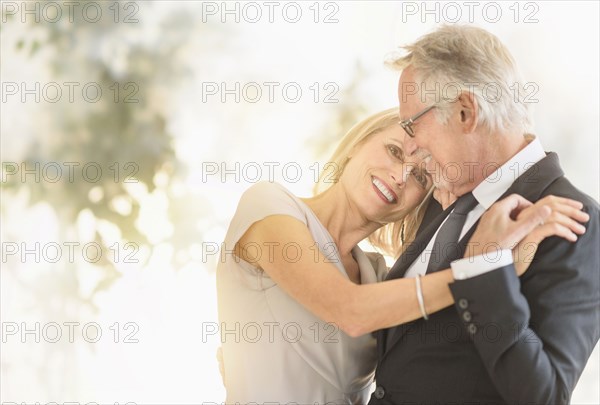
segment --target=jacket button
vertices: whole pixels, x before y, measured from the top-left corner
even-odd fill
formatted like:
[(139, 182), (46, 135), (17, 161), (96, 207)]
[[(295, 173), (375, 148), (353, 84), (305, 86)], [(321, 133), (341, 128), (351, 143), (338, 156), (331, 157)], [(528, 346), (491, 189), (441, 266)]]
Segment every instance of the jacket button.
[(383, 387), (378, 385), (374, 392), (374, 395), (376, 399), (383, 399), (383, 398), (385, 395), (385, 391)]
[(464, 321), (469, 322), (471, 321), (472, 317), (471, 313), (469, 311), (465, 311), (462, 316)]
[(477, 332), (477, 328), (476, 325), (471, 323), (471, 324), (468, 325), (468, 332), (472, 335), (473, 335)]
[(466, 299), (462, 298), (461, 300), (460, 298), (458, 302), (459, 308), (464, 309), (468, 308), (468, 301)]

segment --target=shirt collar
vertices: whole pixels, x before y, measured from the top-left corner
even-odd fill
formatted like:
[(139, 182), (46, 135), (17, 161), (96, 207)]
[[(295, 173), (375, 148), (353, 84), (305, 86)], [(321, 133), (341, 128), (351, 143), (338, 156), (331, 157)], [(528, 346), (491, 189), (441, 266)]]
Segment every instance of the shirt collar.
[(546, 156), (543, 148), (538, 138), (526, 133), (525, 138), (530, 141), (526, 146), (505, 163), (494, 171), (473, 190), (473, 194), (479, 203), (487, 210), (501, 195), (505, 193), (515, 180), (533, 165), (541, 160)]

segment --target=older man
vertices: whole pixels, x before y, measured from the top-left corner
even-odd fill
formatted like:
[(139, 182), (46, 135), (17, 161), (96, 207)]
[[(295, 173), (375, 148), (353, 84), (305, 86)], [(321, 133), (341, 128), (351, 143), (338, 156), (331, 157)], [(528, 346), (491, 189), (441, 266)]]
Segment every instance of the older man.
[[(406, 47), (407, 54), (392, 63), (402, 71), (399, 84), (400, 122), (405, 131), (405, 153), (422, 157), (437, 186), (460, 198), (445, 210), (435, 201), (431, 201), (417, 238), (391, 269), (388, 278), (415, 277), (452, 266), (455, 282), (450, 286), (456, 305), (427, 317), (427, 297), (421, 297), (425, 319), (378, 332), (378, 362), (375, 391), (369, 404), (426, 403), (487, 403), (552, 404), (567, 403), (600, 334), (600, 307), (599, 208), (597, 202), (574, 187), (564, 176), (555, 153), (545, 153), (538, 138), (527, 134), (530, 123), (525, 95), (513, 58), (501, 42), (486, 30), (467, 26), (445, 26)], [(496, 201), (510, 194), (518, 194), (533, 202), (550, 195), (569, 197), (582, 202), (590, 218), (584, 234), (570, 241), (557, 237), (548, 238), (538, 246), (530, 270), (520, 279), (515, 275), (511, 250), (495, 250), (494, 236), (499, 229), (481, 230), (480, 239), (491, 243), (467, 247), (480, 216)], [(498, 229), (507, 226), (511, 218), (498, 222)]]

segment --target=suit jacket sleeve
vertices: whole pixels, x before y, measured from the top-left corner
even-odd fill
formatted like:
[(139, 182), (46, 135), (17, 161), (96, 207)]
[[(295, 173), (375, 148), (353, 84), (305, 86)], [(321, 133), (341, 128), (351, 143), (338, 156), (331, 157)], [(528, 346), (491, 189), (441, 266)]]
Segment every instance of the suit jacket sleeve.
[(519, 280), (512, 264), (473, 278), (454, 282), (450, 287), (460, 316), (473, 340), (474, 345), (499, 393), (508, 403), (568, 403), (572, 392), (600, 335), (600, 232), (598, 206), (594, 202), (586, 209), (591, 218), (586, 225), (586, 233), (573, 243), (557, 237), (548, 238), (541, 243), (529, 269)]

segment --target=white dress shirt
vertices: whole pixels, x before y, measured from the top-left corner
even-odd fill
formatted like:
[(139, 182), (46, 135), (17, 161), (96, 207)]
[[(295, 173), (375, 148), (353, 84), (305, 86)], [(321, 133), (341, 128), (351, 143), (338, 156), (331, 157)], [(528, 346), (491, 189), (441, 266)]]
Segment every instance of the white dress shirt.
[[(509, 188), (517, 178), (533, 165), (545, 157), (545, 152), (538, 138), (531, 135), (526, 135), (526, 139), (532, 139), (527, 146), (516, 154), (504, 164), (495, 170), (472, 191), (478, 203), (468, 214), (460, 235), (459, 241), (491, 205), (499, 199)], [(454, 279), (459, 280), (476, 276), (507, 265), (513, 262), (512, 251), (508, 249), (498, 250), (497, 255), (485, 254), (457, 260), (451, 263)], [(407, 271), (404, 277), (415, 277), (419, 275), (425, 275), (429, 259), (432, 253), (433, 245), (438, 233), (446, 218), (440, 226), (418, 259), (414, 261)], [(494, 169), (491, 165), (490, 170)]]

